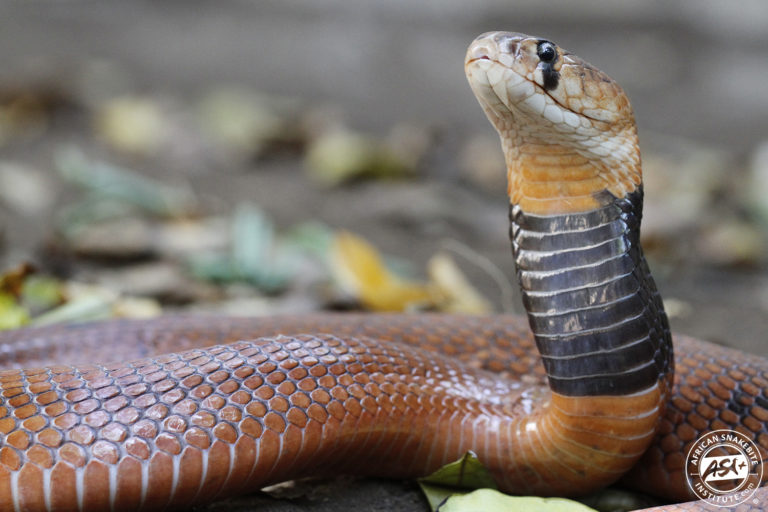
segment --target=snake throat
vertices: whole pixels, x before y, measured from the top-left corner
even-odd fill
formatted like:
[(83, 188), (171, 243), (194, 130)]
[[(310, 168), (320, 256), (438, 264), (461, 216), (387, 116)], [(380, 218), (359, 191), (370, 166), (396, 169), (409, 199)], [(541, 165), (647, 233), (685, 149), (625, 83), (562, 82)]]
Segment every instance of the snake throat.
[(613, 198), (608, 205), (591, 212), (544, 216), (528, 214), (515, 205), (510, 208), (510, 236), (525, 308), (553, 390), (564, 395), (574, 396), (630, 394), (654, 386), (660, 378), (668, 379), (672, 371), (671, 334), (661, 299), (647, 265), (639, 241), (639, 230), (642, 207), (642, 187), (625, 198)]

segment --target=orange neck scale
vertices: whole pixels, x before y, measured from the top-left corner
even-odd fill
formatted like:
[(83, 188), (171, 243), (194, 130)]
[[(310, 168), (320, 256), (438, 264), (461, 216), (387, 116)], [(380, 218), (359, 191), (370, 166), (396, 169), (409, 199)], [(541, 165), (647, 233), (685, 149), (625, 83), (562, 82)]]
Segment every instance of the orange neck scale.
[(624, 197), (638, 188), (642, 183), (639, 152), (630, 166), (625, 163), (606, 170), (606, 162), (597, 162), (567, 146), (538, 141), (527, 141), (523, 135), (508, 133), (502, 135), (504, 151), (507, 163), (508, 193), (511, 204), (519, 205), (526, 212), (540, 215), (588, 212), (605, 205), (599, 195), (604, 191), (608, 191), (615, 197)]

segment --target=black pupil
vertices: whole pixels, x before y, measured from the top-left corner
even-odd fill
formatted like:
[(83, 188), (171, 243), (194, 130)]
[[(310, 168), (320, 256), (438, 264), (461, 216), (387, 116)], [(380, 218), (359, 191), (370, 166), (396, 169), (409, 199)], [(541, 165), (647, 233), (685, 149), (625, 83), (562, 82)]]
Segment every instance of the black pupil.
[(556, 51), (554, 45), (548, 41), (544, 41), (539, 44), (537, 53), (540, 59), (545, 62), (551, 62), (555, 59), (556, 55)]

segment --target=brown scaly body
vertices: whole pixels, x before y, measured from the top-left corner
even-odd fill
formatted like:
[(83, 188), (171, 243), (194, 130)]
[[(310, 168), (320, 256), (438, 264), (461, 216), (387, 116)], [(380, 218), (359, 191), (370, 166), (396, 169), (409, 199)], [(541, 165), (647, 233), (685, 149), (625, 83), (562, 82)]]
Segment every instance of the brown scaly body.
[[(314, 347), (305, 340), (269, 372), (262, 358), (281, 351), (255, 351), (249, 342), (205, 354), (200, 349), (180, 357), (157, 358), (165, 370), (146, 360), (127, 365), (115, 364), (98, 369), (85, 364), (74, 373), (70, 367), (56, 366), (48, 370), (5, 371), (0, 375), (5, 403), (0, 421), (4, 447), (0, 452), (0, 499), (8, 499), (9, 471), (26, 461), (25, 470), (17, 477), (26, 481), (26, 493), (19, 501), (31, 510), (45, 510), (44, 473), (59, 484), (50, 494), (50, 506), (77, 497), (74, 469), (87, 466), (81, 494), (85, 510), (108, 510), (108, 462), (116, 459), (115, 444), (132, 445), (119, 466), (114, 501), (132, 511), (141, 500), (158, 508), (170, 499), (173, 486), (177, 506), (204, 501), (298, 475), (340, 472), (355, 466), (355, 456), (371, 459), (389, 452), (392, 462), (377, 467), (377, 473), (403, 476), (423, 474), (469, 447), (478, 450), (499, 439), (492, 429), (472, 431), (478, 438), (457, 443), (440, 423), (433, 444), (421, 446), (407, 434), (424, 433), (437, 417), (430, 415), (429, 394), (420, 397), (406, 389), (389, 392), (388, 405), (382, 405), (387, 383), (406, 383), (465, 375), (450, 398), (464, 406), (460, 417), (502, 419), (490, 412), (495, 407), (532, 407), (530, 402), (546, 398), (544, 370), (524, 320), (517, 316), (469, 317), (446, 315), (319, 315), (275, 318), (172, 317), (154, 320), (121, 320), (91, 325), (29, 329), (0, 334), (0, 342), (6, 348), (2, 366), (40, 366), (49, 359), (79, 361), (108, 354), (129, 360), (157, 353), (223, 344), (282, 333), (291, 336), (304, 332), (335, 332), (335, 337), (319, 336)], [(690, 497), (680, 472), (687, 445), (705, 431), (727, 427), (749, 432), (762, 448), (768, 451), (767, 411), (759, 404), (766, 400), (768, 361), (728, 349), (682, 337), (678, 338), (677, 379), (659, 431), (643, 458), (623, 481), (631, 487), (679, 501)], [(329, 378), (338, 362), (315, 356), (325, 373), (299, 371), (284, 362), (303, 360), (297, 349), (337, 351), (345, 339), (368, 339), (373, 335), (384, 348), (393, 342), (410, 366), (346, 371), (309, 389), (306, 377)], [(254, 450), (266, 431), (266, 441), (304, 442), (278, 465), (278, 448)], [(323, 446), (317, 430), (350, 428), (341, 438), (352, 444)], [(371, 441), (362, 423), (393, 429), (392, 439)], [(198, 368), (207, 367), (204, 379), (190, 378), (190, 370), (173, 370), (181, 360), (193, 360)], [(242, 357), (254, 358), (256, 372), (243, 370)], [(409, 355), (405, 346), (422, 346), (421, 360)], [(182, 453), (175, 485), (171, 457)], [(206, 479), (201, 478), (203, 451), (209, 450)], [(381, 415), (363, 413), (372, 398)], [(440, 354), (448, 354), (459, 362), (446, 365)], [(143, 482), (140, 464), (151, 460)], [(350, 425), (337, 420), (346, 414), (355, 421)], [(380, 389), (379, 396), (365, 388), (373, 383)], [(293, 405), (304, 406), (304, 414), (291, 412)], [(272, 374), (285, 374), (285, 379), (269, 381)], [(253, 395), (263, 407), (248, 405)], [(269, 416), (267, 405), (278, 411)], [(151, 484), (143, 494), (139, 486)], [(305, 456), (305, 466), (296, 460)]]
[(718, 428), (738, 429), (757, 443), (763, 458), (767, 449), (768, 361), (679, 336), (674, 358), (667, 318), (639, 243), (642, 191), (639, 150), (631, 107), (620, 87), (594, 67), (545, 40), (520, 34), (499, 32), (482, 35), (469, 48), (465, 65), (471, 87), (501, 138), (508, 166), (512, 247), (529, 322), (513, 316), (475, 317), (449, 315), (328, 315), (258, 319), (187, 317), (23, 330), (0, 334), (3, 364), (11, 369), (0, 372), (0, 509), (33, 512), (47, 510), (158, 510), (200, 503), (295, 477), (343, 472), (399, 477), (421, 476), (473, 449), (507, 492), (572, 496), (586, 493), (621, 479), (641, 490), (676, 500), (691, 498), (682, 474), (686, 450), (699, 435)]
[[(37, 338), (39, 353), (8, 354), (15, 364), (42, 364), (38, 356), (53, 350), (66, 354), (80, 353), (92, 343), (119, 350), (126, 359), (157, 349), (188, 348), (190, 342), (204, 346), (283, 333), (334, 332), (330, 335), (271, 338), (122, 364), (99, 366), (56, 366), (44, 370), (6, 371), (0, 378), (8, 403), (0, 428), (6, 442), (0, 453), (5, 478), (0, 477), (0, 499), (10, 498), (13, 472), (25, 483), (14, 499), (36, 511), (77, 500), (87, 509), (134, 508), (142, 502), (157, 508), (185, 505), (191, 497), (203, 503), (219, 494), (255, 488), (296, 476), (350, 470), (364, 459), (378, 461), (370, 469), (376, 475), (411, 476), (425, 474), (473, 448), (493, 470), (504, 487), (542, 493), (580, 493), (584, 489), (568, 482), (574, 465), (609, 462), (593, 472), (595, 487), (614, 480), (628, 469), (626, 460), (604, 461), (599, 453), (577, 446), (551, 453), (559, 458), (573, 458), (569, 467), (541, 453), (550, 438), (562, 438), (564, 429), (556, 424), (543, 426), (527, 444), (519, 434), (541, 411), (549, 396), (540, 362), (519, 318), (479, 318), (455, 316), (338, 316), (262, 319), (189, 318), (107, 324), (16, 333), (23, 342), (10, 342), (7, 347)], [(561, 398), (563, 421), (577, 426), (581, 415), (612, 404), (591, 403), (586, 410), (567, 398)], [(632, 424), (631, 430), (652, 434), (654, 421), (623, 420), (618, 414), (615, 422)], [(642, 439), (640, 448), (622, 442), (622, 449), (635, 459), (648, 443)], [(487, 371), (505, 368), (508, 375), (522, 375), (527, 384)], [(451, 362), (438, 352), (455, 352), (470, 363)], [(581, 435), (588, 434), (591, 418), (585, 417)], [(105, 485), (111, 481), (117, 482), (111, 493)], [(77, 470), (83, 470), (82, 483), (78, 485)]]

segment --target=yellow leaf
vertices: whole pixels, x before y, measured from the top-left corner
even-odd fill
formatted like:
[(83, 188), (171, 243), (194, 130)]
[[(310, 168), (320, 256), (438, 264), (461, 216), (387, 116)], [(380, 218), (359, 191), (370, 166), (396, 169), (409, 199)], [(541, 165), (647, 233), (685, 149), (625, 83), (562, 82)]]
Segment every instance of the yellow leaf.
[(112, 99), (98, 110), (95, 121), (96, 129), (100, 136), (104, 139), (114, 148), (121, 151), (145, 155), (154, 153), (166, 139), (168, 126), (164, 114), (158, 104), (147, 98), (126, 96)]
[(306, 160), (310, 176), (317, 181), (325, 185), (335, 185), (365, 172), (370, 165), (371, 157), (375, 150), (374, 143), (369, 139), (361, 135), (343, 131), (335, 131), (317, 138), (310, 146), (308, 150)]
[(491, 305), (469, 282), (451, 257), (444, 253), (437, 253), (428, 261), (428, 273), (432, 282), (444, 298), (438, 306), (441, 311), (456, 313), (481, 314), (489, 313), (492, 309)]
[(310, 176), (320, 184), (331, 186), (361, 177), (378, 178), (396, 178), (406, 176), (415, 172), (415, 162), (409, 162), (405, 155), (397, 153), (379, 140), (344, 130), (336, 130), (316, 138), (309, 147), (306, 158), (306, 163)]
[(29, 315), (26, 309), (19, 305), (13, 296), (6, 293), (0, 292), (0, 330), (17, 328), (29, 323)]
[(434, 304), (435, 293), (425, 284), (405, 280), (394, 274), (385, 266), (379, 252), (365, 240), (348, 232), (343, 232), (336, 235), (331, 252), (331, 261), (333, 272), (343, 289), (359, 299), (366, 308), (376, 311), (401, 311), (420, 306), (430, 306)]
[(65, 299), (64, 294), (64, 285), (57, 279), (47, 276), (33, 276), (27, 278), (24, 282), (21, 297), (22, 303), (34, 312), (44, 311), (62, 303)]
[(112, 309), (112, 313), (115, 317), (130, 318), (150, 318), (158, 316), (162, 314), (162, 308), (156, 300), (145, 298), (134, 298), (126, 297), (120, 299), (113, 304)]

